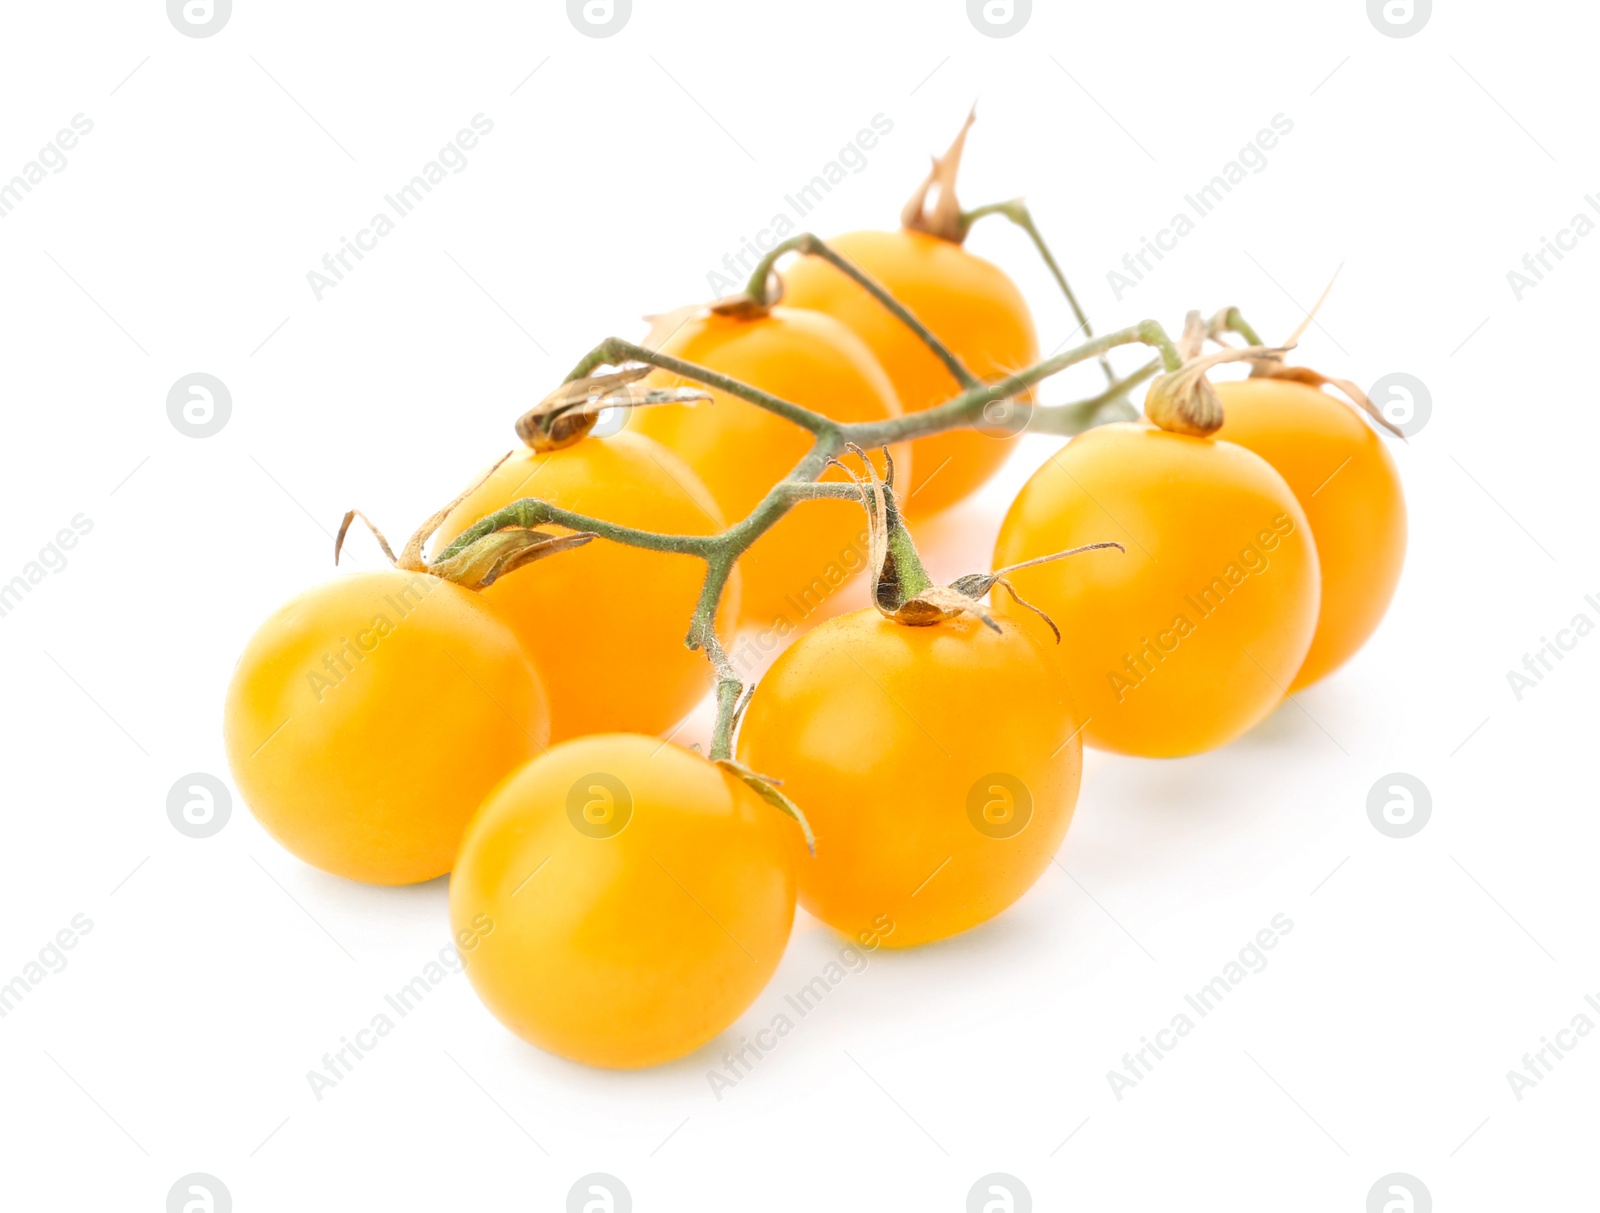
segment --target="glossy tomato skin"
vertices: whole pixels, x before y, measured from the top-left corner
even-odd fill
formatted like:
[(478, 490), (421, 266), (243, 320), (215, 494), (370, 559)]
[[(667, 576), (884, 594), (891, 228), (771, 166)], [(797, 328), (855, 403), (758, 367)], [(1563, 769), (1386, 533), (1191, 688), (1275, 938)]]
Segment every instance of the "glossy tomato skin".
[[(825, 315), (778, 307), (762, 318), (746, 319), (708, 315), (690, 319), (664, 342), (660, 351), (728, 375), (784, 399), (843, 422), (886, 420), (902, 414), (894, 389), (866, 346), (843, 326)], [(656, 439), (679, 455), (701, 477), (731, 524), (746, 517), (777, 482), (787, 475), (814, 444), (808, 432), (745, 401), (717, 391), (711, 403), (649, 407), (634, 412), (629, 429)], [(739, 559), (744, 575), (741, 623), (785, 635), (803, 625), (846, 578), (866, 568), (867, 546), (863, 511), (853, 502), (822, 500), (798, 504)], [(646, 383), (657, 386), (699, 386), (658, 370)], [(909, 447), (892, 447), (899, 473), (910, 474)], [(845, 479), (836, 469), (823, 479)]]
[[(1102, 426), (1076, 437), (1039, 469), (1019, 493), (1002, 525), (994, 557), (996, 569), (1090, 542), (1117, 541), (1127, 550), (1088, 553), (1010, 575), (1019, 594), (1050, 614), (1063, 633), (1062, 659), (1074, 697), (1085, 715), (1085, 739), (1091, 746), (1142, 756), (1178, 756), (1202, 752), (1240, 736), (1276, 708), (1301, 665), (1316, 627), (1320, 582), (1316, 550), (1304, 513), (1283, 478), (1258, 456), (1232, 443), (1168, 433), (1143, 422)], [(1001, 594), (994, 605), (997, 616), (1035, 627), (1030, 615)]]
[[(703, 655), (689, 650), (683, 642), (705, 572), (704, 563), (694, 556), (649, 551), (598, 539), (585, 546), (540, 560), (499, 579), (481, 592), (484, 602), (514, 630), (543, 676), (550, 702), (553, 740), (604, 731), (664, 732), (680, 721), (709, 690), (712, 675)], [(666, 533), (706, 535), (723, 529), (723, 514), (703, 484), (677, 457), (646, 436), (625, 432), (606, 438), (590, 437), (553, 452), (518, 451), (451, 513), (439, 532), (438, 550), (473, 523), (516, 500), (531, 497), (613, 523)], [(736, 579), (724, 604), (724, 618), (730, 617), (740, 597)]]
[(1285, 478), (1304, 510), (1317, 547), (1322, 576), (1321, 603), (1316, 635), (1290, 690), (1312, 684), (1338, 668), (1358, 650), (1378, 627), (1398, 585), (1407, 545), (1407, 515), (1399, 473), (1382, 437), (1349, 405), (1316, 388), (1291, 381), (1255, 378), (1215, 384), (1224, 406), (1225, 424), (1215, 437), (1242, 445), (1265, 459)]
[[(1038, 361), (1037, 339), (1030, 312), (1018, 288), (1001, 269), (952, 242), (904, 229), (895, 232), (859, 231), (830, 239), (829, 244), (876, 280), (913, 313), (980, 380), (993, 381)], [(923, 411), (957, 396), (962, 388), (928, 347), (866, 292), (825, 261), (810, 257), (797, 260), (784, 272), (785, 302), (793, 307), (815, 309), (835, 317), (863, 339), (887, 373), (907, 413)], [(1001, 419), (991, 427), (955, 430), (914, 440), (916, 467), (902, 498), (907, 516), (928, 516), (966, 497), (982, 486), (1011, 454), (1015, 430)], [(1004, 415), (1021, 421), (1014, 408)]]
[(760, 683), (741, 727), (740, 760), (775, 780), (808, 817), (816, 836), (816, 855), (797, 852), (801, 902), (808, 911), (860, 942), (904, 948), (957, 934), (1002, 912), (1032, 886), (1059, 848), (1075, 806), (1081, 771), (1081, 747), (1074, 710), (1052, 651), (1012, 624), (997, 634), (969, 616), (926, 627), (905, 627), (867, 609), (828, 621), (790, 645)]
[(571, 739), (512, 774), (489, 795), (467, 833), (449, 891), (452, 926), (473, 986), (490, 1011), (520, 1037), (556, 1055), (604, 1068), (637, 1068), (666, 1062), (695, 1050), (730, 1025), (763, 988), (779, 961), (791, 928), (796, 893), (788, 833), (798, 833), (794, 823), (728, 774), (695, 754), (648, 736), (614, 734)]
[(484, 795), (504, 774), (544, 748), (550, 729), (545, 697), (537, 672), (514, 637), (475, 593), (436, 577), (390, 570), (342, 577), (300, 595), (267, 619), (247, 644), (228, 688), (224, 719), (226, 748), (235, 781), (256, 818), (283, 846), (309, 864), (350, 879), (391, 886), (428, 880), (450, 871), (464, 827)]

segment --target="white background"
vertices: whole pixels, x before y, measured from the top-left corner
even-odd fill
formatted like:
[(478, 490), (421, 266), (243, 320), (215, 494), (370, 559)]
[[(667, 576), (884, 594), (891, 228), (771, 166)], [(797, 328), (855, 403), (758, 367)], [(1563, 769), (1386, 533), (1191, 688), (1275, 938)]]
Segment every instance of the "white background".
[[(79, 512), (94, 529), (0, 626), (6, 789), (0, 849), (0, 982), (11, 979), (80, 912), (94, 929), (0, 1026), (0, 1202), (9, 1208), (160, 1210), (179, 1175), (202, 1170), (224, 1180), (238, 1210), (552, 1209), (586, 1171), (620, 1176), (639, 1209), (961, 1209), (975, 1178), (999, 1170), (1023, 1180), (1037, 1209), (1362, 1210), (1376, 1178), (1400, 1170), (1424, 1181), (1438, 1210), (1575, 1209), (1593, 1201), (1600, 1038), (1589, 1037), (1519, 1103), (1504, 1074), (1600, 994), (1595, 922), (1594, 674), (1600, 639), (1588, 639), (1519, 703), (1505, 675), (1596, 594), (1592, 330), (1600, 238), (1586, 239), (1518, 302), (1505, 276), (1600, 189), (1592, 126), (1595, 13), (1583, 4), (1442, 3), (1416, 37), (1381, 37), (1361, 2), (1046, 5), (1012, 38), (981, 37), (959, 0), (782, 4), (640, 0), (618, 36), (582, 37), (557, 0), (449, 5), (241, 0), (215, 37), (180, 37), (157, 2), (7, 5), (0, 34), (0, 179), (8, 179), (80, 111), (95, 129), (0, 225), (0, 378), (5, 428), (0, 579), (9, 579)], [(1025, 193), (1100, 327), (1238, 303), (1269, 339), (1289, 332), (1341, 262), (1344, 274), (1298, 357), (1364, 383), (1404, 370), (1432, 390), (1433, 419), (1397, 456), (1413, 527), (1407, 569), (1386, 624), (1356, 661), (1220, 753), (1174, 762), (1092, 755), (1060, 864), (1000, 920), (939, 946), (873, 958), (720, 1102), (706, 1082), (727, 1041), (650, 1073), (599, 1073), (540, 1054), (499, 1027), (456, 975), (320, 1103), (304, 1077), (447, 943), (445, 881), (399, 891), (356, 886), (311, 870), (273, 844), (238, 801), (223, 832), (197, 842), (168, 824), (167, 789), (193, 770), (227, 777), (218, 718), (235, 654), (269, 609), (332, 571), (330, 530), (351, 504), (402, 534), (511, 441), (510, 422), (605, 334), (639, 335), (639, 315), (708, 297), (707, 274), (879, 112), (895, 129), (810, 218), (820, 234), (894, 223), (901, 202), (978, 98), (962, 193), (968, 205)], [(343, 284), (316, 301), (305, 276), (478, 112), (495, 130)], [(1136, 290), (1116, 302), (1105, 276), (1279, 112), (1294, 131)], [(1120, 1103), (1104, 1077), (1280, 912), (1295, 928), (1227, 1001)], [(1031, 438), (975, 507), (925, 534), (936, 576), (983, 568), (1005, 502), (1052, 443)], [(1071, 334), (1066, 309), (1017, 233), (984, 225), (971, 246), (1007, 266), (1032, 301), (1047, 352)], [(1387, 839), (1366, 818), (1368, 788), (1391, 771), (1412, 772), (1432, 790), (1433, 818), (1413, 839)], [(731, 1036), (759, 1027), (840, 945), (803, 913), (780, 971)], [(220, 376), (234, 397), (227, 428), (195, 441), (167, 421), (167, 388), (192, 370)], [(1094, 390), (1087, 368), (1048, 387), (1049, 401)]]

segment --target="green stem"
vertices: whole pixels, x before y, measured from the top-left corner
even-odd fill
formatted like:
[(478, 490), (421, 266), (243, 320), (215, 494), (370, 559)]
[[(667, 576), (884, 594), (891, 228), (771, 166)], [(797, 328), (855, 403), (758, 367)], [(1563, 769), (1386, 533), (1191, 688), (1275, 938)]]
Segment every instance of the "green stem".
[(746, 293), (758, 305), (769, 306), (767, 290), (776, 261), (789, 252), (818, 257), (826, 261), (863, 288), (898, 320), (915, 334), (939, 359), (961, 387), (971, 388), (980, 382), (950, 350), (913, 314), (880, 284), (812, 233), (802, 233), (780, 243), (758, 262), (747, 284)]
[(1229, 307), (1211, 322), (1209, 335), (1214, 336), (1220, 331), (1230, 331), (1236, 333), (1252, 346), (1260, 346), (1264, 344), (1255, 330), (1246, 320), (1237, 307)]
[(1138, 418), (1139, 412), (1126, 400), (1127, 392), (1162, 371), (1163, 363), (1159, 358), (1150, 361), (1133, 373), (1114, 383), (1096, 397), (1067, 404), (1036, 409), (1027, 426), (1028, 432), (1068, 437), (1098, 425), (1114, 421), (1130, 421)]
[(717, 712), (708, 758), (713, 761), (732, 757), (733, 739), (738, 703), (743, 690), (743, 685), (713, 630), (707, 630), (704, 646), (717, 674), (716, 692)]
[(586, 377), (602, 365), (620, 365), (626, 362), (641, 362), (742, 399), (816, 434), (831, 432), (839, 427), (823, 415), (751, 386), (729, 376), (616, 337), (603, 341), (581, 359), (564, 382), (571, 382)]
[[(560, 526), (575, 531), (592, 531), (601, 538), (634, 547), (698, 556), (714, 566), (726, 562), (722, 585), (733, 561), (797, 502), (818, 498), (854, 499), (857, 495), (852, 485), (817, 483), (829, 460), (852, 443), (868, 450), (972, 424), (988, 403), (1013, 396), (1072, 365), (1121, 345), (1144, 344), (1158, 349), (1162, 356), (1088, 401), (1038, 408), (1033, 417), (1043, 433), (1072, 433), (1071, 421), (1089, 417), (1162, 367), (1175, 371), (1182, 362), (1159, 322), (1148, 320), (1100, 337), (993, 384), (976, 387), (933, 409), (881, 421), (844, 424), (826, 421), (811, 451), (756, 505), (749, 515), (715, 536), (670, 535), (629, 527), (570, 511), (533, 497), (514, 501), (466, 529), (439, 554), (440, 559), (452, 556), (487, 534), (506, 527)], [(663, 369), (738, 394), (768, 395), (695, 364), (669, 359)], [(611, 359), (630, 360), (639, 355), (659, 356), (616, 338), (597, 347), (573, 375), (578, 378)], [(716, 599), (707, 604), (704, 593), (690, 641), (708, 631)], [(799, 409), (775, 397), (768, 398), (780, 407)]]
[[(621, 525), (567, 510), (533, 497), (513, 502), (465, 529), (438, 556), (447, 559), (490, 533), (509, 527), (557, 526), (633, 547), (699, 557), (707, 566), (686, 642), (707, 652), (716, 672), (717, 715), (710, 758), (730, 758), (742, 684), (716, 634), (716, 614), (738, 557), (801, 501), (820, 499), (860, 500), (860, 490), (853, 484), (819, 482), (830, 461), (853, 444), (866, 450), (973, 424), (987, 404), (1014, 396), (1068, 367), (1122, 345), (1141, 344), (1157, 349), (1162, 356), (1089, 400), (1035, 409), (1034, 420), (1041, 432), (1070, 434), (1109, 418), (1100, 415), (1131, 387), (1153, 375), (1160, 366), (1175, 371), (1182, 361), (1160, 323), (1148, 320), (1086, 342), (994, 384), (973, 383), (954, 399), (927, 411), (876, 422), (838, 423), (730, 377), (614, 337), (602, 342), (579, 362), (567, 381), (583, 378), (600, 366), (639, 361), (738, 397), (801, 426), (816, 437), (811, 450), (763, 498), (747, 516), (714, 536), (670, 535)], [(921, 592), (933, 584), (908, 534), (896, 518), (889, 539), (904, 598)]]
[[(962, 213), (960, 217), (962, 237), (978, 219), (994, 213), (1003, 216), (1027, 233), (1067, 301), (1085, 337), (1093, 337), (1092, 327), (1075, 294), (1037, 226), (1029, 210), (1021, 199), (984, 205)], [(1107, 358), (1102, 355), (1099, 361), (1109, 385), (1117, 383), (1115, 373)]]
[(1048, 359), (1007, 378), (969, 390), (943, 404), (924, 411), (885, 421), (857, 423), (839, 427), (845, 439), (867, 448), (908, 440), (973, 423), (988, 403), (1010, 398), (1068, 367), (1122, 345), (1143, 344), (1158, 349), (1165, 370), (1178, 370), (1182, 364), (1178, 351), (1158, 321), (1148, 320), (1097, 338)]
[(563, 509), (537, 498), (524, 498), (513, 502), (482, 519), (462, 532), (437, 555), (437, 560), (447, 559), (492, 532), (509, 527), (531, 528), (546, 525), (555, 525), (575, 531), (592, 531), (601, 538), (626, 545), (655, 551), (688, 554), (708, 559), (717, 546), (721, 536), (670, 535), (624, 526)]

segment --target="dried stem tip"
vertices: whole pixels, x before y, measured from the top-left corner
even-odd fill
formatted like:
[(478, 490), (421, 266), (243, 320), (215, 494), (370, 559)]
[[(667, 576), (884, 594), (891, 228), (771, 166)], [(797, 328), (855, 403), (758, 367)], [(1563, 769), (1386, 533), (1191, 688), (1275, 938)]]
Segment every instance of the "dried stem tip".
[[(903, 207), (901, 221), (904, 228), (925, 233), (958, 244), (964, 241), (966, 233), (956, 192), (956, 184), (966, 137), (975, 119), (975, 104), (949, 148), (942, 157), (934, 157), (929, 175)], [(932, 206), (928, 205), (929, 194), (938, 187)]]

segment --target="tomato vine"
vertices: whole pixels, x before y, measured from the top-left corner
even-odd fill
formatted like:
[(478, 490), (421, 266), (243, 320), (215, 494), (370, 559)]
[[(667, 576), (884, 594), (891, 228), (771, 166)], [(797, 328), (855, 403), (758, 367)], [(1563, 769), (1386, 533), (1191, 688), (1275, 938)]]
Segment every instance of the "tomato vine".
[[(982, 422), (984, 407), (1008, 399), (1085, 360), (1101, 358), (1110, 382), (1105, 390), (1081, 401), (1032, 408), (1030, 430), (1068, 437), (1103, 422), (1134, 417), (1126, 392), (1162, 371), (1175, 372), (1184, 364), (1178, 349), (1159, 322), (1150, 319), (1089, 339), (996, 382), (980, 384), (942, 343), (884, 289), (811, 233), (791, 237), (765, 258), (747, 296), (732, 306), (765, 307), (772, 262), (787, 252), (820, 257), (844, 271), (916, 333), (964, 385), (960, 394), (933, 409), (885, 420), (844, 424), (733, 378), (619, 337), (606, 338), (585, 355), (567, 376), (560, 397), (569, 404), (601, 367), (652, 367), (736, 397), (805, 429), (814, 437), (813, 446), (788, 475), (776, 484), (746, 517), (711, 536), (660, 534), (565, 510), (533, 497), (514, 502), (462, 532), (440, 555), (445, 560), (500, 529), (551, 525), (594, 534), (601, 539), (652, 550), (698, 556), (708, 568), (686, 639), (689, 648), (706, 651), (716, 674), (717, 721), (709, 754), (713, 760), (729, 758), (743, 685), (717, 635), (713, 621), (738, 556), (798, 503), (819, 498), (862, 500), (862, 490), (853, 484), (818, 482), (828, 465), (853, 447), (871, 449)], [(1118, 377), (1103, 359), (1111, 349), (1142, 344), (1160, 355), (1130, 374)], [(544, 431), (566, 410), (538, 407), (518, 422), (521, 433)], [(970, 212), (1012, 214), (1018, 203)], [(601, 403), (606, 385), (597, 384), (590, 404)], [(1234, 332), (1244, 322), (1230, 309)], [(1066, 296), (1081, 318), (1069, 287)], [(1024, 226), (1036, 232), (1030, 217)]]

